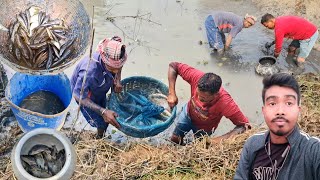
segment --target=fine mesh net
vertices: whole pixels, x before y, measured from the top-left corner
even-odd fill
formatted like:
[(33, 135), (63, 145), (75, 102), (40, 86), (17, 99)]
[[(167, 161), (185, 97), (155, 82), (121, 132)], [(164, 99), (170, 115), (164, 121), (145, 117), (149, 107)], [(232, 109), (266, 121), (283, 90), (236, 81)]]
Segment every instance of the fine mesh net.
[(141, 138), (153, 136), (163, 131), (169, 127), (173, 122), (176, 115), (176, 107), (171, 111), (168, 107), (166, 99), (166, 95), (168, 94), (168, 87), (160, 81), (149, 77), (135, 76), (122, 80), (123, 90), (121, 93), (112, 93), (109, 98), (108, 104), (108, 108), (116, 112), (119, 116), (117, 119), (121, 127), (120, 130), (126, 134), (135, 137), (139, 137)]

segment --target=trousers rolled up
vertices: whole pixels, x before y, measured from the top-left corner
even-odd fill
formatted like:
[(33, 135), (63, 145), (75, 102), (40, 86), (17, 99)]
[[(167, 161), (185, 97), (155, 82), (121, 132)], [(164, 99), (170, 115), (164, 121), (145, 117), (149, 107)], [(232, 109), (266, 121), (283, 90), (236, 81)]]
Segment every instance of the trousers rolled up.
[(300, 46), (300, 51), (298, 55), (298, 57), (305, 58), (307, 58), (309, 55), (318, 38), (319, 33), (318, 30), (308, 39), (303, 40), (299, 40)]
[(206, 19), (205, 24), (206, 32), (208, 41), (210, 48), (211, 48), (215, 49), (219, 51), (219, 50), (223, 50), (224, 48), (225, 41), (225, 37), (224, 33), (220, 31), (216, 25), (212, 16), (213, 15), (209, 15)]

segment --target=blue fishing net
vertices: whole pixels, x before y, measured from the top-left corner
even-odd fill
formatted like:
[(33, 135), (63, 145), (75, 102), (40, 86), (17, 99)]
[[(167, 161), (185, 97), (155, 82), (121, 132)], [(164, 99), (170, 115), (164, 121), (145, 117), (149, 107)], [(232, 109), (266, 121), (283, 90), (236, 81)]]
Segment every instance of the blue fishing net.
[(170, 113), (169, 107), (164, 108), (167, 104), (166, 99), (166, 95), (168, 92), (168, 87), (161, 82), (155, 79), (149, 77), (139, 76), (133, 76), (125, 79), (121, 82), (123, 86), (123, 92), (119, 93), (111, 93), (108, 103), (108, 108), (116, 112), (119, 116), (117, 119), (121, 127), (119, 130), (130, 136), (142, 138), (147, 137), (153, 136), (163, 131), (169, 127), (173, 122), (176, 115), (176, 107)]

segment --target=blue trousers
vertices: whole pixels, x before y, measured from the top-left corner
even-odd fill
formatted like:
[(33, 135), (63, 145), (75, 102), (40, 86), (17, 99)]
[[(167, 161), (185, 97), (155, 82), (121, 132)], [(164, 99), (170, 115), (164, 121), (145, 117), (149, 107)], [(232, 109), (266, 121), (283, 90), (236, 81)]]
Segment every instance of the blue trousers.
[(178, 115), (178, 120), (177, 125), (174, 130), (173, 134), (178, 136), (183, 137), (191, 130), (192, 130), (196, 138), (202, 137), (202, 136), (206, 135), (210, 136), (212, 133), (212, 131), (208, 132), (204, 131), (203, 129), (199, 129), (193, 125), (190, 116), (188, 115), (187, 108), (187, 104), (189, 103), (186, 103), (183, 107), (181, 112), (179, 116)]
[(205, 25), (207, 36), (208, 42), (210, 46), (210, 48), (213, 48), (217, 50), (222, 50), (224, 47), (225, 41), (225, 37), (224, 33), (219, 30), (214, 21), (212, 15), (210, 15), (206, 18)]

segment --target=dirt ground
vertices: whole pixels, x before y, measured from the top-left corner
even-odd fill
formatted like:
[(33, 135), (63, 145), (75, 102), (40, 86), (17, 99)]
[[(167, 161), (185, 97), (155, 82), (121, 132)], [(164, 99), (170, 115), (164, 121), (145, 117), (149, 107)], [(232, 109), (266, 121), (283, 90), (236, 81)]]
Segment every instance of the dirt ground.
[(282, 1), (274, 0), (252, 0), (257, 6), (257, 7), (261, 9), (261, 13), (270, 13), (276, 16), (287, 15), (294, 15), (301, 16), (309, 20), (314, 23), (319, 27), (320, 27), (320, 16), (319, 12), (320, 4), (318, 0), (280, 0)]
[[(262, 16), (264, 13), (268, 13), (272, 14), (276, 16), (287, 15), (294, 15), (301, 16), (307, 19), (318, 26), (319, 29), (320, 27), (320, 13), (319, 15), (320, 4), (318, 0), (266, 0), (252, 0), (252, 2), (256, 4), (257, 7), (261, 9)], [(320, 40), (318, 40), (319, 44)]]

